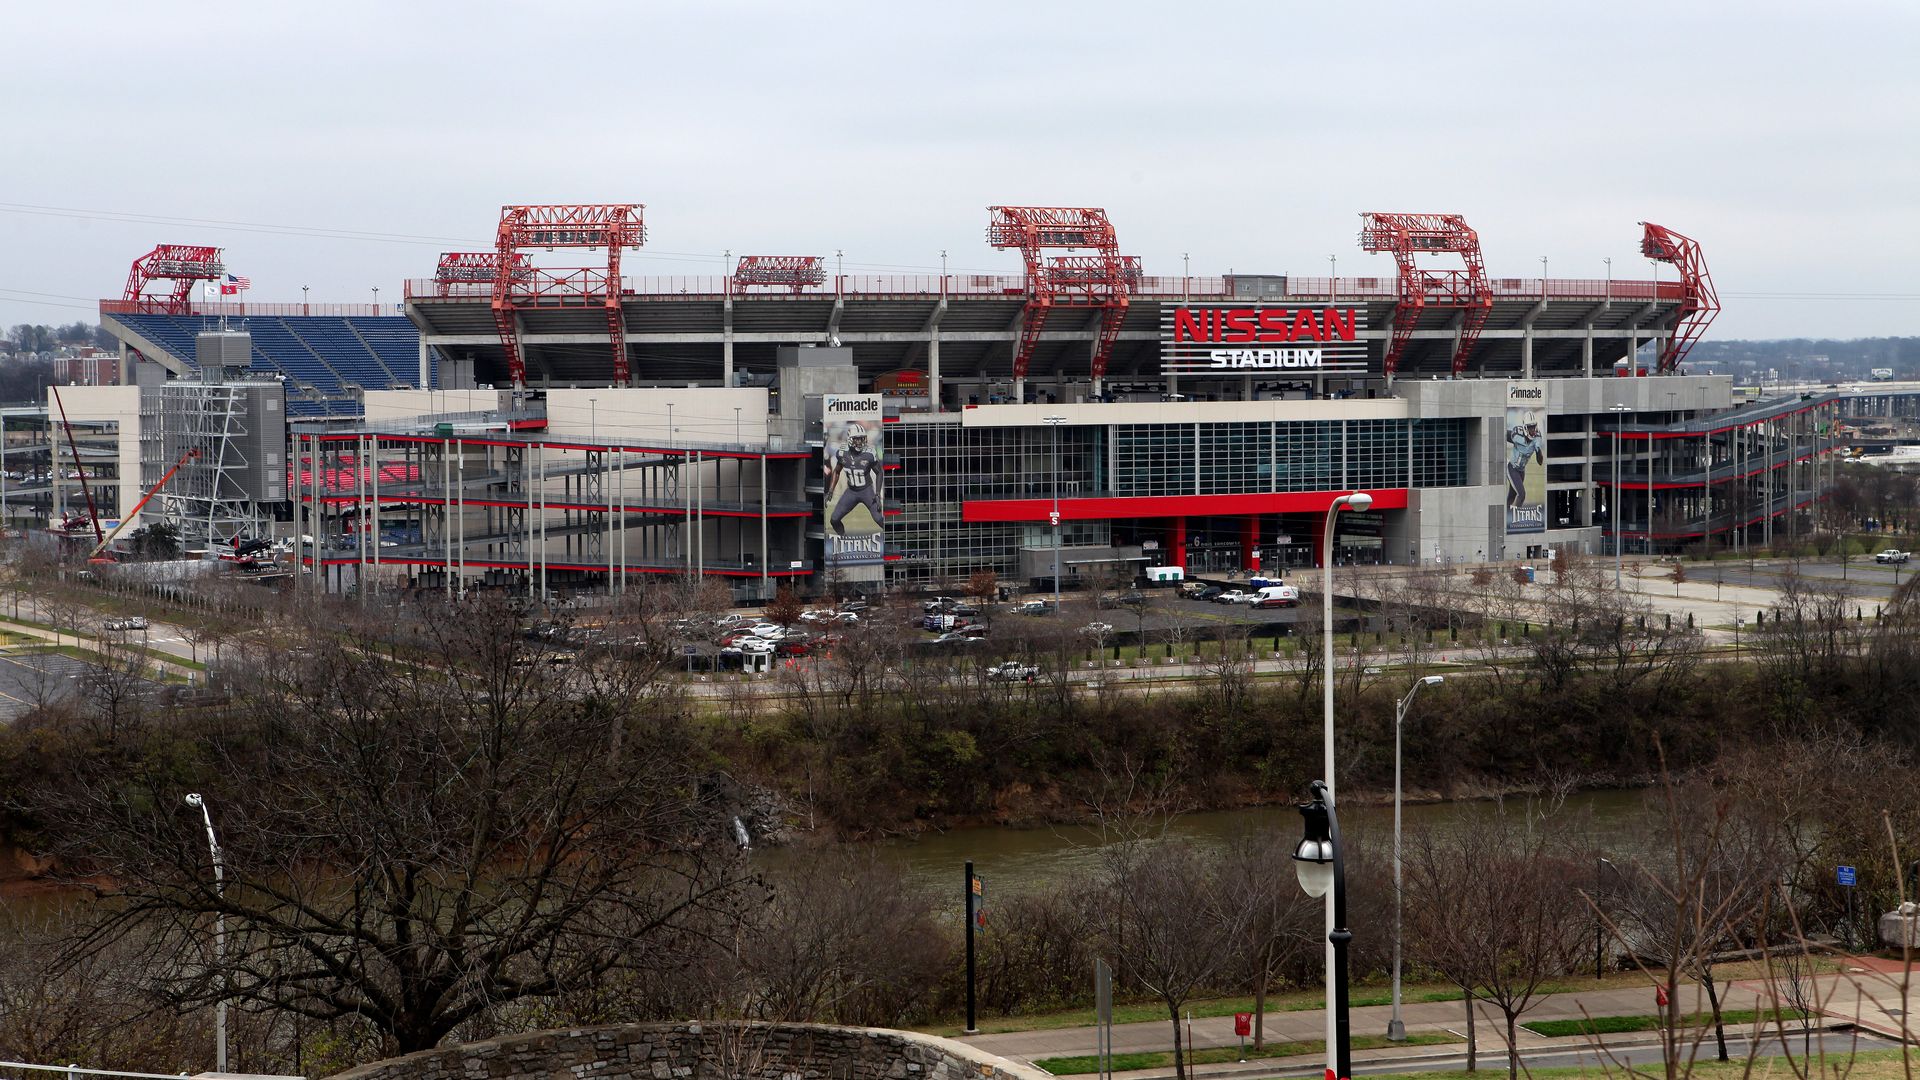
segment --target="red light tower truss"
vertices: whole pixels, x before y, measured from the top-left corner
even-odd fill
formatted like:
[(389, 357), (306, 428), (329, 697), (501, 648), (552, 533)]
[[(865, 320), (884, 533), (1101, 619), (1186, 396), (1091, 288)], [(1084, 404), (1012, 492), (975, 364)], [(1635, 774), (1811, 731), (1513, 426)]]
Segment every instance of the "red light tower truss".
[[(1384, 365), (1385, 373), (1392, 376), (1403, 356), (1422, 311), (1428, 307), (1458, 309), (1464, 312), (1457, 346), (1452, 361), (1452, 372), (1457, 375), (1464, 370), (1491, 310), (1493, 298), (1476, 232), (1457, 214), (1369, 213), (1364, 214), (1359, 246), (1370, 253), (1390, 252), (1396, 260), (1400, 293)], [(1416, 256), (1424, 254), (1459, 254), (1466, 265), (1463, 270), (1425, 270), (1416, 265)]]
[[(1019, 248), (1025, 262), (1028, 290), (1020, 343), (1014, 362), (1014, 378), (1025, 378), (1039, 336), (1051, 312), (1059, 307), (1101, 310), (1101, 325), (1090, 371), (1096, 380), (1103, 377), (1129, 305), (1131, 293), (1140, 280), (1139, 258), (1119, 255), (1114, 227), (1103, 208), (1081, 208), (992, 206), (987, 242), (997, 248)], [(1044, 257), (1043, 249), (1092, 249), (1093, 255)]]
[[(132, 263), (123, 300), (134, 304), (134, 313), (183, 315), (191, 313), (191, 294), (196, 281), (223, 281), (226, 270), (222, 262), (222, 248), (208, 246), (161, 244)], [(147, 293), (147, 286), (156, 281), (173, 283), (168, 293)]]
[[(600, 204), (596, 205), (527, 205), (503, 207), (498, 228), (491, 309), (505, 350), (510, 378), (515, 388), (525, 385), (525, 360), (517, 335), (516, 310), (598, 304), (604, 307), (612, 348), (614, 385), (625, 386), (630, 378), (621, 307), (620, 252), (626, 248), (638, 248), (646, 241), (642, 204)], [(519, 273), (525, 248), (607, 248), (607, 269), (582, 269), (536, 273), (528, 266), (524, 278)]]
[(787, 287), (798, 295), (805, 287), (821, 285), (825, 281), (824, 258), (819, 256), (742, 256), (731, 277), (735, 288), (758, 286)]
[(1657, 370), (1668, 373), (1676, 368), (1721, 310), (1717, 295), (1697, 241), (1656, 224), (1641, 222), (1643, 229), (1641, 250), (1644, 257), (1674, 265), (1678, 270), (1684, 294), (1678, 310), (1674, 330), (1657, 361)]
[[(501, 257), (498, 251), (481, 252), (449, 252), (441, 254), (434, 278), (440, 296), (450, 295), (458, 285), (493, 285), (500, 275)], [(517, 286), (530, 281), (533, 270), (530, 258), (524, 253), (514, 252), (509, 263), (510, 276)]]

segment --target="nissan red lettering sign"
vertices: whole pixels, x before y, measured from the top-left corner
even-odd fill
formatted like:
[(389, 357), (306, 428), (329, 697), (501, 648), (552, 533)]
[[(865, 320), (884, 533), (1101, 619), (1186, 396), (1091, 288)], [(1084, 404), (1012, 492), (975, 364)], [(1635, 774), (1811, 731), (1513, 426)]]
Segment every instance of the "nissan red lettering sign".
[(1324, 371), (1350, 372), (1367, 370), (1367, 350), (1360, 332), (1364, 330), (1364, 309), (1349, 307), (1291, 307), (1255, 305), (1240, 307), (1206, 307), (1184, 306), (1162, 308), (1162, 370), (1169, 373), (1279, 370), (1307, 372)]

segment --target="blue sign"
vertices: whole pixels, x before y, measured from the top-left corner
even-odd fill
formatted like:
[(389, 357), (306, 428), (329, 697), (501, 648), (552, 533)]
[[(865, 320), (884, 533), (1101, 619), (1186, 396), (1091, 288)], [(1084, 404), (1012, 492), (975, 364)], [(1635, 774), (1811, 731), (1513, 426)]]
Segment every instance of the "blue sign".
[(1857, 877), (1856, 868), (1852, 866), (1841, 865), (1836, 867), (1837, 875), (1837, 883), (1842, 886), (1853, 887), (1857, 885)]

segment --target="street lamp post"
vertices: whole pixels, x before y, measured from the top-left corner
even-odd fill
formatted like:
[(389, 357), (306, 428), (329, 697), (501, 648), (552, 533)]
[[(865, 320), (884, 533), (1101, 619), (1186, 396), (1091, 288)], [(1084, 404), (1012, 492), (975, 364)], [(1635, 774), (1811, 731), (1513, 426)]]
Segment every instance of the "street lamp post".
[(1394, 911), (1394, 929), (1392, 953), (1392, 1009), (1386, 1037), (1392, 1041), (1405, 1041), (1406, 1035), (1401, 1016), (1402, 872), (1402, 772), (1401, 733), (1404, 720), (1422, 686), (1442, 684), (1444, 676), (1428, 675), (1415, 682), (1396, 708), (1394, 756), (1395, 770), (1394, 791), (1393, 863)]
[(1539, 258), (1542, 265), (1542, 288), (1541, 297), (1543, 301), (1547, 298), (1548, 292), (1547, 286), (1548, 258), (1544, 255)]
[(1336, 302), (1337, 294), (1337, 258), (1336, 254), (1329, 254), (1329, 287), (1328, 302), (1331, 307)]
[(1053, 505), (1050, 517), (1054, 535), (1054, 552), (1052, 572), (1054, 590), (1054, 616), (1059, 617), (1061, 610), (1060, 581), (1061, 573), (1061, 521), (1059, 503), (1060, 464), (1059, 459), (1059, 428), (1067, 418), (1059, 415), (1050, 415), (1041, 418), (1053, 431)]
[[(223, 1073), (227, 1071), (228, 1060), (226, 1022), (227, 1006), (224, 996), (224, 914), (217, 910), (215, 927), (216, 935), (215, 945), (216, 967), (220, 972), (223, 994), (216, 1002), (216, 1071)], [(205, 801), (200, 793), (190, 793), (185, 796), (186, 805), (201, 810), (215, 878), (217, 896), (224, 895), (224, 872), (221, 852)]]
[(1596, 857), (1594, 883), (1595, 887), (1594, 904), (1596, 911), (1596, 928), (1595, 977), (1597, 981), (1603, 979), (1604, 954), (1605, 944), (1604, 936), (1605, 932), (1604, 921), (1599, 917), (1598, 904), (1602, 866), (1611, 868), (1618, 874), (1618, 868), (1609, 860), (1604, 857)]
[(597, 397), (589, 397), (590, 411), (590, 440), (597, 441)]
[(375, 314), (379, 315), (379, 287), (371, 287), (375, 310)]
[[(1334, 720), (1334, 662), (1332, 604), (1333, 583), (1332, 572), (1333, 544), (1337, 514), (1345, 507), (1361, 513), (1371, 508), (1372, 496), (1364, 491), (1337, 496), (1330, 505), (1324, 523), (1321, 556), (1322, 565), (1323, 649), (1323, 735), (1324, 801), (1330, 809), (1335, 799)], [(1328, 939), (1326, 961), (1330, 971), (1337, 962), (1345, 962), (1332, 938), (1341, 919), (1331, 895), (1325, 907), (1325, 922)], [(1337, 1034), (1331, 1009), (1327, 1018), (1327, 1041), (1330, 1067)]]
[(1611, 264), (1612, 260), (1610, 256), (1603, 259), (1606, 266), (1605, 301), (1607, 307), (1610, 308), (1611, 304)]
[(1615, 552), (1616, 592), (1622, 588), (1621, 562), (1621, 548), (1623, 541), (1621, 526), (1621, 512), (1622, 494), (1620, 476), (1620, 426), (1630, 407), (1616, 403), (1608, 408), (1616, 417), (1611, 442), (1614, 478), (1612, 497), (1612, 519)]
[(1327, 996), (1329, 1080), (1347, 1080), (1351, 1075), (1351, 1061), (1347, 950), (1353, 934), (1347, 929), (1343, 855), (1332, 790), (1325, 781), (1315, 781), (1311, 786), (1315, 801), (1297, 806), (1303, 818), (1303, 837), (1293, 854), (1298, 880), (1308, 896), (1328, 896), (1333, 926), (1327, 936), (1330, 953)]

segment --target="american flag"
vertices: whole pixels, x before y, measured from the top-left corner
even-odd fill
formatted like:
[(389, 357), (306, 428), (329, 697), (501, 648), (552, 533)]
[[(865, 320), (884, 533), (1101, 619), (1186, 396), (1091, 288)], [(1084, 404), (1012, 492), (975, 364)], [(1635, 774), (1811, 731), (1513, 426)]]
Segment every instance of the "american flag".
[(251, 286), (250, 278), (243, 276), (238, 277), (228, 273), (220, 289), (222, 295), (235, 295), (242, 291), (249, 290)]

